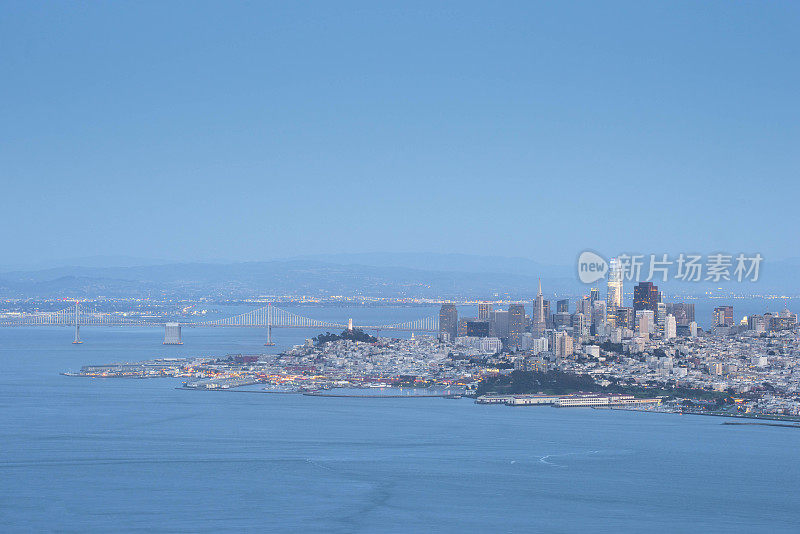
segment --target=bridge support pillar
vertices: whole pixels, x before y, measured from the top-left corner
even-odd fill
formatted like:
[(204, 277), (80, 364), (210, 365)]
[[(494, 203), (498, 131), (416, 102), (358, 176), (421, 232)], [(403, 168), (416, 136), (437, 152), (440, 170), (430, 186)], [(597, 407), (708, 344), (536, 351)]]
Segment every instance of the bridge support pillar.
[(268, 326), (267, 335), (267, 339), (264, 345), (267, 346), (275, 346), (275, 344), (272, 340), (271, 333), (272, 335), (272, 326), (270, 325)]
[(182, 345), (181, 330), (180, 324), (176, 322), (170, 323), (165, 323), (165, 335), (163, 345)]
[(78, 344), (82, 343), (79, 332), (80, 316), (80, 306), (79, 301), (75, 301), (74, 316), (75, 336), (72, 344)]

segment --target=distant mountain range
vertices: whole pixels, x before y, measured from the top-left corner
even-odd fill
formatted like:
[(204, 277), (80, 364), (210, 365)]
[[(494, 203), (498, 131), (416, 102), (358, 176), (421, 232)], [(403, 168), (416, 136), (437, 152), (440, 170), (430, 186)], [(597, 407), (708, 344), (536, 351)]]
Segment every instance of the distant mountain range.
[[(509, 258), (451, 254), (348, 254), (307, 256), (275, 261), (230, 263), (166, 263), (139, 265), (130, 260), (121, 265), (109, 266), (101, 260), (94, 260), (94, 265), (59, 266), (54, 268), (9, 271), (0, 274), (0, 295), (4, 298), (31, 298), (54, 297), (72, 298), (115, 297), (155, 297), (190, 298), (213, 296), (240, 298), (268, 295), (358, 295), (375, 297), (466, 298), (501, 298), (529, 300), (535, 295), (539, 276), (547, 295), (572, 296), (585, 294), (589, 289), (578, 282), (573, 267), (542, 264), (526, 258)], [(724, 292), (796, 295), (800, 292), (800, 259), (765, 264), (760, 282), (753, 284), (724, 283), (658, 284), (667, 291), (698, 295), (721, 288)]]
[(360, 254), (324, 254), (300, 256), (288, 259), (315, 261), (335, 264), (372, 266), (377, 267), (400, 267), (430, 271), (478, 273), (494, 274), (499, 273), (551, 278), (572, 277), (571, 266), (544, 264), (525, 257), (504, 257), (461, 254), (381, 253), (362, 253)]
[[(63, 267), (34, 271), (17, 271), (0, 274), (0, 294), (4, 297), (52, 297), (81, 298), (102, 296), (111, 297), (145, 297), (166, 296), (178, 298), (216, 295), (237, 298), (265, 295), (349, 295), (434, 298), (465, 297), (487, 298), (491, 297), (530, 298), (530, 291), (535, 291), (537, 280), (536, 276), (506, 273), (484, 273), (426, 270), (403, 267), (340, 264), (308, 260), (281, 261), (222, 264), (191, 263), (127, 267)], [(567, 289), (576, 285), (572, 278), (550, 279), (548, 286)]]

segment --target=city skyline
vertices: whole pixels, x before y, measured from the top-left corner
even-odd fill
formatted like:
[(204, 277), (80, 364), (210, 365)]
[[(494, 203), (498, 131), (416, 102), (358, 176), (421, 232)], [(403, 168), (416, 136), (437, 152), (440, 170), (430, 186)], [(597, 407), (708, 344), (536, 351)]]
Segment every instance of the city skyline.
[(6, 0), (0, 3), (0, 214), (0, 532), (468, 532), (795, 532), (800, 524), (800, 447), (800, 259), (796, 175), (800, 165), (800, 2), (441, 0), (307, 2), (191, 0), (116, 2)]

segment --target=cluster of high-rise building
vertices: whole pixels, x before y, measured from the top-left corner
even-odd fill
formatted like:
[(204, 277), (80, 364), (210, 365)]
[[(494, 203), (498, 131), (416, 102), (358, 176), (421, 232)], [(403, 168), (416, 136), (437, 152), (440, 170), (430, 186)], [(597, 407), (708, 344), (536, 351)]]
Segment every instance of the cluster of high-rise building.
[[(463, 344), (470, 343), (469, 338), (491, 337), (502, 341), (502, 345), (510, 350), (532, 350), (542, 352), (551, 348), (558, 352), (572, 353), (572, 336), (567, 336), (563, 329), (554, 326), (573, 328), (573, 314), (568, 313), (569, 301), (558, 301), (556, 314), (550, 314), (550, 301), (544, 299), (540, 284), (531, 315), (528, 316), (525, 304), (510, 304), (507, 310), (494, 310), (492, 303), (479, 303), (477, 317), (459, 317), (455, 304), (443, 304), (440, 310), (440, 338)], [(561, 339), (568, 337), (568, 341)], [(583, 322), (579, 321), (581, 328)]]
[[(606, 299), (602, 301), (599, 288), (593, 288), (570, 309), (570, 299), (557, 300), (552, 310), (550, 301), (543, 298), (541, 280), (529, 316), (525, 304), (510, 304), (507, 310), (495, 310), (492, 303), (479, 303), (477, 317), (459, 317), (455, 304), (443, 304), (440, 311), (440, 336), (445, 339), (469, 344), (471, 338), (495, 338), (502, 341), (502, 347), (509, 351), (552, 352), (558, 356), (571, 355), (573, 347), (590, 341), (608, 341), (619, 344), (624, 339), (641, 345), (643, 340), (658, 339), (668, 340), (680, 337), (698, 337), (694, 303), (684, 302), (664, 302), (659, 288), (651, 282), (639, 282), (633, 289), (632, 306), (624, 306), (623, 277), (618, 263), (612, 258), (608, 273)], [(716, 306), (713, 315), (713, 332), (717, 334), (736, 333), (746, 330), (765, 332), (790, 328), (798, 323), (795, 315), (786, 313), (757, 315), (747, 318), (739, 325), (735, 324), (732, 305)]]
[(619, 276), (612, 274), (609, 279), (608, 300), (600, 300), (600, 290), (592, 288), (587, 296), (578, 301), (574, 311), (570, 311), (570, 301), (566, 299), (558, 300), (553, 311), (550, 301), (543, 298), (541, 281), (529, 316), (525, 304), (510, 304), (507, 310), (494, 310), (492, 303), (479, 303), (477, 317), (459, 317), (455, 304), (443, 304), (440, 311), (440, 337), (452, 341), (468, 338), (492, 337), (502, 340), (504, 347), (511, 351), (521, 350), (539, 352), (550, 351), (560, 355), (568, 355), (572, 352), (574, 344), (583, 342), (592, 335), (618, 342), (624, 337), (630, 337), (634, 334), (676, 337), (680, 327), (686, 334), (695, 333), (693, 304), (679, 303), (663, 303), (658, 288), (649, 282), (642, 283), (635, 287), (633, 307), (622, 307), (622, 283)]

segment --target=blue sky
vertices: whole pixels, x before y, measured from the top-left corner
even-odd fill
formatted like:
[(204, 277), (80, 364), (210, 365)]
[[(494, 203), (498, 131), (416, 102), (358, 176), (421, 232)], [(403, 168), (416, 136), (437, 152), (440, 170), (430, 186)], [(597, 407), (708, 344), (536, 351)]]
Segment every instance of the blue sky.
[(797, 256), (800, 143), (800, 4), (789, 2), (460, 2), (381, 3), (79, 2), (5, 2), (0, 5), (0, 163), (3, 264), (92, 255), (125, 255), (182, 260), (210, 259), (257, 260), (302, 254), (350, 252), (455, 252), (528, 257), (547, 263), (571, 263), (581, 250), (660, 252), (760, 251), (768, 259)]

